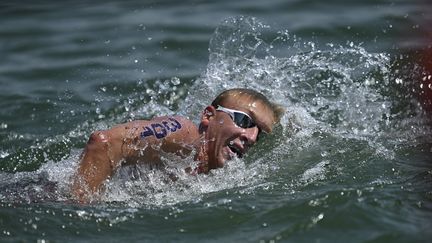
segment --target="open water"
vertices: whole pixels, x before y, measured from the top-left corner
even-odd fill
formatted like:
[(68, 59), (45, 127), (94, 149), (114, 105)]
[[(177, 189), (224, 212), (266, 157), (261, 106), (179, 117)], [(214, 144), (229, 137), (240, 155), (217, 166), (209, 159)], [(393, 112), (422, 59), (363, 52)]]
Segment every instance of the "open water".
[[(430, 44), (431, 2), (419, 0), (331, 0), (175, 1), (171, 0), (147, 1), (12, 1), (4, 0), (0, 7), (0, 242), (155, 242), (429, 242), (432, 238), (432, 139), (431, 135), (432, 87)], [(231, 160), (225, 168), (216, 170), (208, 175), (186, 176), (182, 170), (194, 161), (164, 158), (166, 168), (178, 174), (177, 182), (166, 180), (166, 173), (146, 168), (124, 168), (109, 182), (108, 189), (100, 202), (89, 205), (74, 204), (69, 194), (70, 177), (75, 171), (78, 158), (91, 132), (134, 119), (147, 119), (156, 115), (181, 114), (197, 122), (201, 111), (220, 91), (233, 87), (247, 87), (259, 90), (286, 108), (287, 112), (273, 134), (263, 138), (244, 159)]]

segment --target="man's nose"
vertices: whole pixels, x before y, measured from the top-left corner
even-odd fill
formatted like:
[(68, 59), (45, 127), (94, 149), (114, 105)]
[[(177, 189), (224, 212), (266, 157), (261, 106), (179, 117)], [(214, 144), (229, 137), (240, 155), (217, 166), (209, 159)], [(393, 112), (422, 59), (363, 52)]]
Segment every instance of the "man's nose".
[(258, 136), (259, 132), (259, 128), (255, 126), (256, 127), (249, 128), (244, 130), (246, 131), (243, 134), (243, 139), (247, 142), (248, 146), (250, 146), (254, 145), (257, 141)]

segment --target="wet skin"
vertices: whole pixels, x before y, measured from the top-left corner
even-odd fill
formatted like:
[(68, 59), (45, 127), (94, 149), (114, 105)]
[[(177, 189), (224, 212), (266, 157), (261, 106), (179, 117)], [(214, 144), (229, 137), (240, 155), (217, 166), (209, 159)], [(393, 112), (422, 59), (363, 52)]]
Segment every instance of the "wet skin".
[(195, 160), (199, 161), (197, 169), (193, 172), (206, 173), (210, 170), (223, 167), (226, 161), (236, 156), (241, 157), (255, 144), (260, 131), (271, 133), (273, 122), (273, 113), (271, 109), (258, 101), (254, 101), (244, 97), (233, 96), (224, 100), (220, 105), (227, 108), (241, 111), (249, 115), (257, 126), (246, 128), (237, 127), (230, 115), (222, 111), (217, 111), (215, 106), (207, 106), (202, 115), (199, 129), (193, 122), (185, 118), (177, 116), (173, 117), (157, 117), (151, 120), (140, 120), (118, 125), (108, 130), (95, 132), (91, 135), (82, 155), (79, 167), (73, 183), (72, 190), (77, 200), (83, 202), (91, 200), (93, 194), (101, 190), (105, 180), (110, 178), (120, 166), (127, 164), (150, 163), (159, 164), (161, 152), (173, 153), (181, 157), (188, 156), (192, 151), (196, 151)]
[(271, 132), (273, 123), (273, 112), (260, 102), (256, 102), (246, 99), (238, 99), (238, 97), (233, 97), (220, 104), (224, 107), (241, 111), (247, 113), (257, 125), (257, 126), (249, 128), (243, 128), (239, 127), (234, 123), (229, 114), (221, 111), (216, 111), (216, 107), (210, 106), (205, 109), (201, 122), (202, 125), (207, 125), (205, 133), (205, 138), (207, 142), (206, 154), (208, 155), (207, 161), (209, 169), (220, 168), (224, 166), (226, 160), (230, 160), (235, 156), (242, 157), (248, 150), (252, 146), (256, 143), (260, 130), (269, 133)]

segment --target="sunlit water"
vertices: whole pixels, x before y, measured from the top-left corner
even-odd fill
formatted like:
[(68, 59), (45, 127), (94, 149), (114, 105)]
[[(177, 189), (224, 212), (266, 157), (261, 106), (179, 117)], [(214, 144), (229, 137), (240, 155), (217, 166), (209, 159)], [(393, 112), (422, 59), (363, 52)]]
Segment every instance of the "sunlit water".
[[(216, 25), (208, 45), (208, 62), (199, 75), (173, 74), (171, 69), (158, 75), (156, 69), (133, 68), (134, 74), (110, 69), (102, 70), (103, 62), (95, 64), (94, 71), (82, 80), (100, 77), (99, 72), (115, 72), (110, 80), (97, 80), (94, 100), (79, 95), (79, 88), (71, 88), (44, 99), (37, 100), (28, 123), (42, 123), (44, 106), (55, 113), (47, 135), (26, 131), (25, 125), (13, 132), (11, 122), (2, 122), (0, 158), (4, 172), (0, 173), (0, 186), (2, 239), (9, 240), (64, 240), (85, 239), (89, 241), (121, 240), (144, 241), (255, 241), (264, 240), (302, 242), (320, 241), (329, 242), (378, 241), (391, 242), (426, 241), (432, 236), (429, 230), (432, 225), (431, 121), (412, 91), (413, 79), (430, 76), (421, 68), (410, 62), (410, 57), (380, 50), (369, 51), (361, 41), (332, 42), (324, 38), (317, 40), (306, 39), (288, 30), (269, 25), (254, 17), (229, 17)], [(221, 91), (236, 86), (257, 89), (286, 108), (286, 113), (273, 134), (265, 135), (245, 158), (229, 161), (226, 167), (204, 175), (190, 176), (183, 171), (194, 163), (193, 158), (179, 159), (165, 154), (163, 170), (152, 170), (144, 166), (124, 167), (107, 184), (107, 189), (99, 201), (90, 205), (80, 205), (71, 200), (69, 188), (85, 140), (92, 130), (107, 128), (118, 122), (167, 114), (180, 114), (197, 122), (201, 111)], [(127, 66), (140, 63), (138, 48), (132, 43), (131, 52), (125, 60)], [(55, 108), (69, 102), (81, 104), (70, 110)], [(131, 81), (122, 83), (121, 75), (131, 75)], [(169, 180), (168, 172), (177, 174), (178, 181)], [(130, 14), (124, 21), (133, 21), (135, 14)], [(114, 40), (104, 39), (104, 45), (111, 45)], [(137, 25), (145, 34), (145, 26)]]

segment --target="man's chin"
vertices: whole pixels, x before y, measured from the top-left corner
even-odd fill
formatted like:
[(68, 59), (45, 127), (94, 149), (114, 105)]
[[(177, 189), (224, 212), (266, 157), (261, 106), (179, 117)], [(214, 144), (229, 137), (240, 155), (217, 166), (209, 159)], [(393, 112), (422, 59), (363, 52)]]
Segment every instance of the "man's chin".
[(222, 158), (218, 160), (217, 165), (218, 168), (223, 168), (225, 165), (227, 160), (228, 161), (232, 159), (230, 156), (222, 156), (224, 157), (220, 157)]
[(219, 168), (223, 168), (225, 166), (225, 162), (229, 159), (223, 159), (219, 161), (218, 162), (217, 167)]
[(229, 161), (234, 159), (237, 158), (237, 154), (235, 154), (227, 145), (222, 152), (220, 158), (217, 163), (218, 168), (220, 168), (224, 167), (226, 161)]

